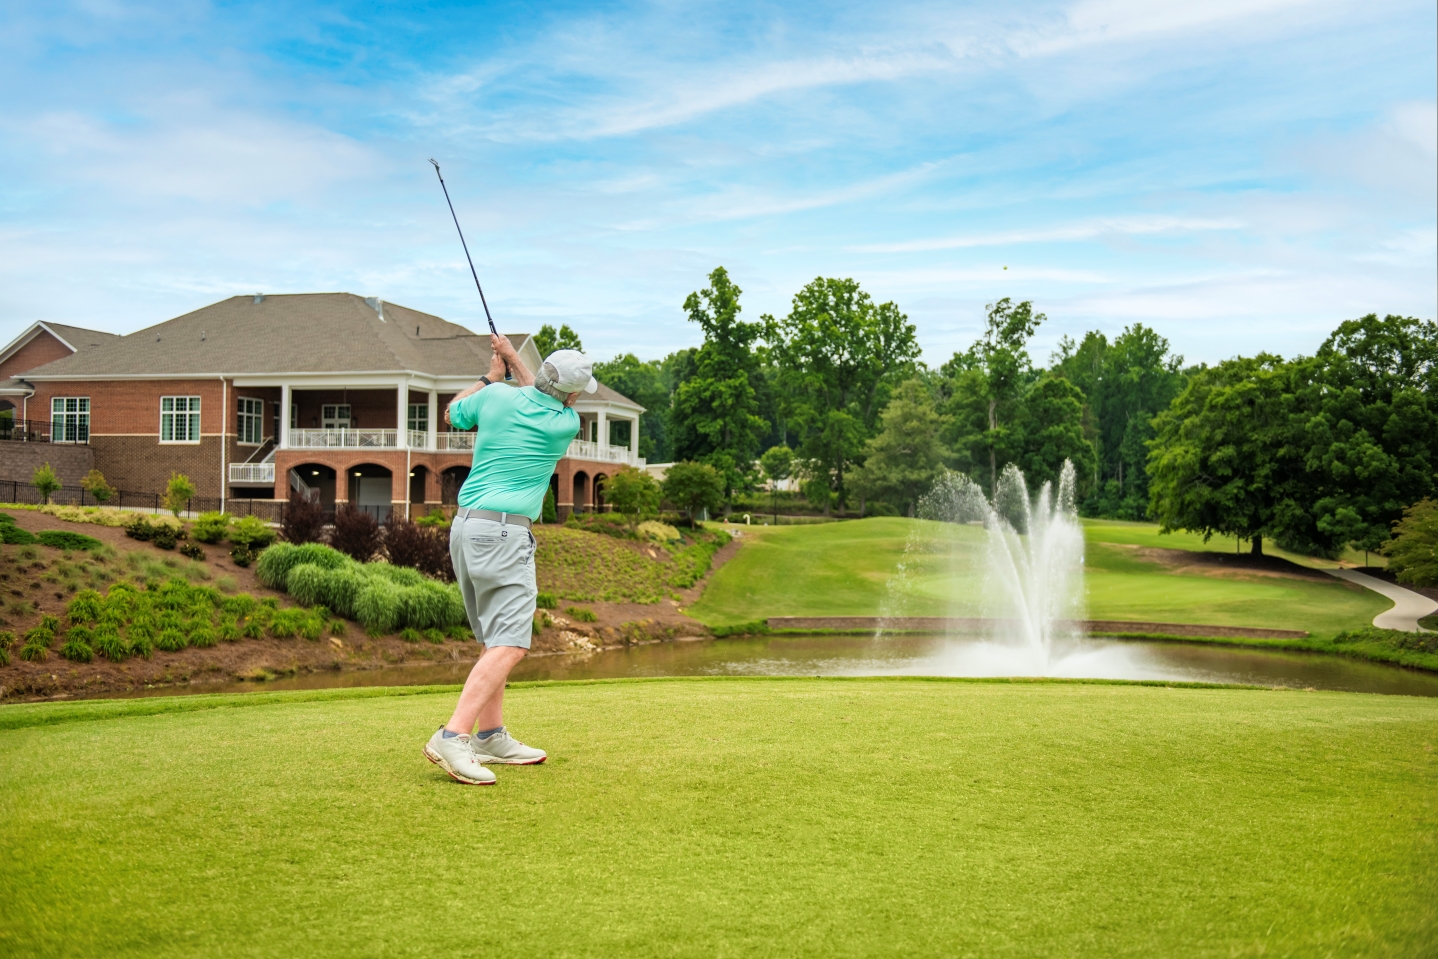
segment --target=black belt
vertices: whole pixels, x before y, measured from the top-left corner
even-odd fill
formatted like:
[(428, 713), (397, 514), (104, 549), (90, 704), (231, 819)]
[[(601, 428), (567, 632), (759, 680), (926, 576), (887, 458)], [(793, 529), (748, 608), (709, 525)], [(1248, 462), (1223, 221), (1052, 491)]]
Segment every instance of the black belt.
[(497, 522), (503, 525), (520, 525), (527, 529), (532, 528), (532, 522), (530, 518), (521, 514), (507, 513), (481, 509), (458, 508), (456, 512), (456, 518), (464, 519), (473, 518), (482, 519)]

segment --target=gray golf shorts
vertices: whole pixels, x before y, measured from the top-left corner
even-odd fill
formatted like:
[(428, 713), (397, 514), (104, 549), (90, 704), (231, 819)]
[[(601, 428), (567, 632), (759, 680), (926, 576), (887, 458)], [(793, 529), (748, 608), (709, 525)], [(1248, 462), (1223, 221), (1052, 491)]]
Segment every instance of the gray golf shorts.
[(451, 525), (450, 549), (453, 566), (471, 627), (477, 639), (487, 647), (500, 646), (530, 647), (537, 592), (534, 563), (535, 539), (526, 527), (477, 518), (456, 518)]

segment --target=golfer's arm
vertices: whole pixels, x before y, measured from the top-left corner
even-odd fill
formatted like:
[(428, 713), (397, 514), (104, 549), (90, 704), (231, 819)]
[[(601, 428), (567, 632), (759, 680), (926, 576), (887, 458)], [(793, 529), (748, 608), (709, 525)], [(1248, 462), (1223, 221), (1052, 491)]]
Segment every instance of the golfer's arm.
[(519, 358), (517, 352), (505, 358), (509, 373), (516, 385), (523, 387), (534, 385), (534, 377)]
[(475, 382), (472, 386), (454, 395), (446, 406), (444, 417), (446, 425), (453, 425), (450, 416), (450, 411), (453, 405), (464, 398), (477, 392), (488, 384), (481, 380)]

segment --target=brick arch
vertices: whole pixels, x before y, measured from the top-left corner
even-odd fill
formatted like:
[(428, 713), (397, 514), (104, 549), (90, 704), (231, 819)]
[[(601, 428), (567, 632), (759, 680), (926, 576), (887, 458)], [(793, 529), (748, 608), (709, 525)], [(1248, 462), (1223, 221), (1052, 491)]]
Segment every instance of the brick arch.
[(609, 478), (607, 474), (601, 473), (597, 473), (593, 479), (592, 508), (594, 512), (603, 512), (605, 508), (605, 503), (603, 494)]
[(572, 481), (573, 507), (574, 512), (582, 512), (588, 504), (588, 500), (590, 488), (588, 475), (583, 470), (579, 470), (574, 473)]

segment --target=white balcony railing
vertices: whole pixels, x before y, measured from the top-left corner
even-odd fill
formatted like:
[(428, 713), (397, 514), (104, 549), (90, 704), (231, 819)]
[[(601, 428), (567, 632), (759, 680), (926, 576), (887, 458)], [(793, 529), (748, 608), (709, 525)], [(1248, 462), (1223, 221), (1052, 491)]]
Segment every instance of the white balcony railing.
[(436, 449), (454, 451), (469, 451), (474, 449), (475, 432), (441, 432), (436, 434)]
[(289, 433), (288, 442), (290, 448), (398, 448), (398, 431), (394, 429), (291, 429)]
[(408, 431), (408, 443), (411, 448), (416, 449), (424, 449), (428, 447), (428, 431), (412, 429)]
[(644, 458), (633, 455), (627, 447), (615, 446), (603, 446), (593, 442), (577, 440), (571, 442), (566, 454), (569, 458), (628, 464), (642, 468), (645, 462)]
[(271, 462), (261, 463), (235, 463), (229, 464), (229, 482), (234, 483), (264, 483), (273, 484), (275, 480), (275, 464)]

